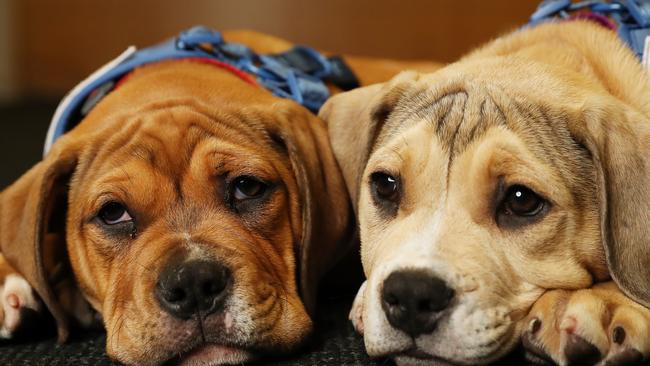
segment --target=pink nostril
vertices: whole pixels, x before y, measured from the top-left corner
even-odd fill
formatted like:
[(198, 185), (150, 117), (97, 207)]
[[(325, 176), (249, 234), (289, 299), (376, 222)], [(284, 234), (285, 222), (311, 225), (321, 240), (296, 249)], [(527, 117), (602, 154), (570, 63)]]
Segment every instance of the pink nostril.
[(12, 307), (17, 309), (20, 305), (20, 302), (18, 296), (14, 294), (11, 294), (7, 296), (7, 301), (8, 305)]

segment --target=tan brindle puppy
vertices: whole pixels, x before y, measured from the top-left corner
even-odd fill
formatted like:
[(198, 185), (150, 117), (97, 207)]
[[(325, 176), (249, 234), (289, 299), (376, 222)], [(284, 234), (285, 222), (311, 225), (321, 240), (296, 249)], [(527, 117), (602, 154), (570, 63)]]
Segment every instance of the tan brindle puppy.
[[(0, 195), (0, 246), (8, 261), (30, 282), (57, 320), (60, 340), (66, 339), (71, 316), (83, 325), (93, 322), (78, 292), (101, 317), (107, 332), (107, 352), (113, 358), (131, 365), (157, 365), (170, 360), (193, 365), (239, 364), (264, 356), (294, 350), (313, 329), (309, 313), (313, 310), (317, 283), (323, 273), (347, 250), (356, 228), (344, 182), (329, 146), (325, 123), (296, 102), (276, 97), (263, 88), (253, 86), (226, 69), (191, 61), (165, 61), (141, 67), (105, 98), (74, 129), (59, 139), (45, 158)], [(387, 80), (406, 64), (350, 58), (349, 62), (363, 83)], [(244, 43), (261, 53), (280, 52), (292, 46), (283, 40), (251, 32), (225, 33), (226, 40)], [(78, 285), (65, 273), (69, 265)]]
[(629, 49), (612, 32), (589, 22), (549, 23), (504, 36), (433, 74), (404, 73), (387, 83), (362, 88), (333, 97), (320, 113), (328, 123), (332, 145), (359, 217), (362, 246), (361, 254), (367, 281), (359, 291), (351, 316), (371, 356), (391, 356), (401, 365), (482, 364), (494, 361), (510, 351), (523, 336), (524, 344), (535, 356), (562, 364), (635, 364), (650, 355), (650, 311), (644, 307), (650, 304), (650, 78)]

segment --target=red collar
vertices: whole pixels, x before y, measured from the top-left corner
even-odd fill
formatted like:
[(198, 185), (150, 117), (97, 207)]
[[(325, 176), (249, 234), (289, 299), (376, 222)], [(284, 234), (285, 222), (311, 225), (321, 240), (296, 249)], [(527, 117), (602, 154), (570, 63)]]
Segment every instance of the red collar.
[[(243, 71), (229, 64), (210, 58), (193, 57), (189, 58), (178, 59), (179, 62), (184, 61), (196, 62), (200, 63), (209, 64), (226, 70), (234, 74), (242, 80), (247, 83), (253, 86), (259, 86), (255, 79), (250, 75)], [(116, 84), (114, 90), (118, 88), (131, 77), (132, 73), (138, 69), (134, 69), (134, 70), (124, 75)], [(163, 61), (169, 61), (168, 59)]]

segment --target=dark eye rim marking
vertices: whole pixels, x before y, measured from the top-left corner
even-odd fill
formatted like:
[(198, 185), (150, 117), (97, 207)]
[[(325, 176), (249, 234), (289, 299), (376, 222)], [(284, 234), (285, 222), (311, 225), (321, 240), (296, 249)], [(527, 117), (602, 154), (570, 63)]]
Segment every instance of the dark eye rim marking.
[[(369, 185), (371, 196), (375, 205), (380, 211), (382, 214), (394, 217), (397, 213), (401, 200), (403, 183), (401, 178), (398, 174), (394, 174), (384, 170), (377, 170), (369, 175)], [(385, 182), (392, 186), (392, 190), (390, 187), (382, 186)], [(382, 193), (383, 188), (389, 188), (392, 192), (383, 191)]]
[[(543, 198), (531, 189), (523, 185), (516, 184), (509, 187), (504, 200), (504, 207), (503, 207), (507, 214), (512, 214), (520, 216), (534, 216), (540, 213), (546, 203)], [(517, 207), (518, 204), (525, 206), (529, 203), (530, 207)], [(516, 202), (516, 200), (525, 201), (527, 198), (531, 202)]]
[(126, 205), (116, 200), (111, 200), (103, 203), (95, 215), (95, 220), (104, 231), (113, 236), (130, 236), (131, 238), (135, 238), (137, 231), (136, 221), (134, 216)]
[[(251, 174), (245, 174), (241, 175), (238, 175), (232, 178), (226, 178), (225, 185), (226, 187), (224, 200), (232, 210), (239, 214), (244, 214), (258, 210), (266, 203), (277, 187), (277, 184), (266, 180)], [(237, 185), (242, 183), (242, 180), (247, 180), (247, 183), (257, 183), (259, 190), (253, 195), (249, 195), (241, 190), (242, 187)]]
[(507, 188), (503, 188), (502, 182), (500, 185), (497, 202), (498, 202), (496, 213), (496, 221), (499, 226), (505, 228), (514, 229), (533, 224), (544, 218), (551, 208), (551, 203), (546, 198), (527, 186), (519, 183), (510, 184)]
[(125, 205), (115, 201), (110, 201), (102, 205), (97, 215), (105, 224), (110, 226), (117, 225), (128, 222), (133, 221), (133, 219)]
[(249, 175), (242, 175), (233, 179), (231, 183), (232, 197), (235, 200), (243, 201), (244, 200), (256, 199), (265, 194), (266, 190), (268, 189), (268, 185), (262, 180), (256, 177)]

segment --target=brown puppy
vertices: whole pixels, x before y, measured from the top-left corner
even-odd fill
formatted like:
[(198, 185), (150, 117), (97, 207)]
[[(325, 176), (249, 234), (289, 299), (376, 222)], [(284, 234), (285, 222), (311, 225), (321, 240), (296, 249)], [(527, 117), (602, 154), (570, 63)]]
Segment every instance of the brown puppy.
[[(347, 191), (329, 146), (324, 122), (293, 101), (278, 98), (261, 88), (252, 86), (230, 71), (207, 64), (188, 61), (166, 61), (142, 67), (100, 102), (78, 126), (58, 140), (46, 158), (0, 195), (0, 244), (4, 255), (33, 285), (58, 322), (60, 340), (66, 339), (70, 314), (85, 325), (93, 319), (80, 309), (71, 280), (61, 280), (61, 270), (69, 264), (85, 300), (100, 314), (107, 332), (107, 351), (110, 356), (129, 365), (155, 365), (174, 359), (189, 364), (238, 364), (272, 353), (293, 350), (311, 330), (309, 311), (313, 310), (317, 280), (346, 249), (355, 232)], [(250, 32), (225, 34), (227, 40), (246, 43), (259, 52), (281, 51), (290, 46), (287, 42)], [(380, 61), (366, 74), (355, 68), (366, 61), (350, 60), (362, 81), (386, 78), (399, 68), (395, 63)]]
[(484, 364), (502, 357), (524, 336), (524, 345), (537, 355), (561, 364), (621, 364), (639, 362), (650, 354), (650, 311), (623, 295), (615, 283), (593, 285), (613, 278), (631, 298), (650, 306), (650, 256), (648, 251), (650, 199), (650, 80), (635, 57), (612, 32), (589, 22), (548, 23), (501, 38), (430, 76), (406, 72), (388, 83), (363, 88), (333, 97), (320, 112), (329, 125), (331, 141), (359, 217), (363, 264), (367, 279), (358, 294), (351, 316), (371, 356), (392, 356), (400, 365), (453, 364)]

